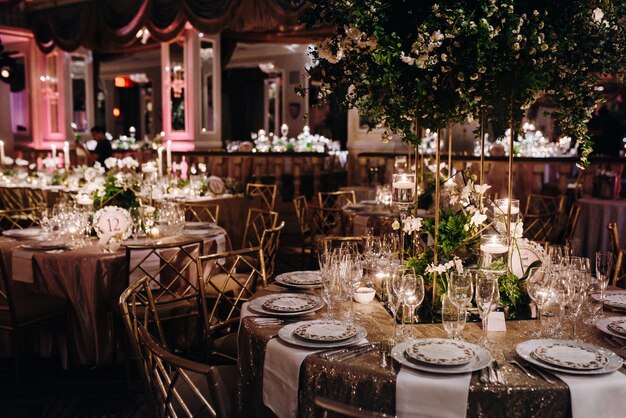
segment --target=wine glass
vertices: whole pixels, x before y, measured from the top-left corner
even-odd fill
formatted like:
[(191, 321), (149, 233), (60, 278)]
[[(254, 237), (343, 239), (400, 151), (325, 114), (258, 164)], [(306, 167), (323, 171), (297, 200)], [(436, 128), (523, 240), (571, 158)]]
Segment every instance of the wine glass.
[(608, 287), (609, 275), (611, 271), (612, 267), (613, 259), (613, 253), (609, 252), (598, 251), (596, 254), (596, 276), (597, 280), (601, 283), (604, 290)]
[(543, 335), (544, 330), (543, 309), (552, 296), (552, 279), (545, 267), (534, 267), (529, 269), (527, 277), (527, 290), (530, 298), (535, 304), (537, 308), (537, 314), (540, 324), (540, 329), (534, 333), (533, 337), (539, 337)]
[(565, 246), (561, 245), (548, 245), (548, 257), (552, 267), (557, 268), (563, 265), (566, 254), (566, 250)]
[(596, 283), (589, 282), (586, 292), (587, 292), (586, 298), (587, 304), (587, 316), (584, 321), (585, 324), (591, 325), (595, 324), (598, 317), (603, 308), (604, 296), (604, 290), (602, 284), (599, 282), (594, 282)]
[(571, 294), (570, 295), (570, 307), (572, 315), (572, 338), (576, 339), (576, 327), (578, 316), (585, 301), (587, 290), (587, 282), (582, 272), (578, 271), (573, 273), (570, 279)]
[(444, 294), (442, 301), (442, 321), (444, 329), (450, 338), (455, 339), (460, 339), (460, 335), (464, 328), (466, 321), (466, 313), (465, 306), (460, 305), (448, 294)]
[[(392, 340), (395, 342), (397, 335), (397, 317), (398, 311), (402, 302), (402, 276), (397, 270), (389, 268), (388, 278), (386, 282), (387, 292), (388, 297), (387, 302), (387, 306), (391, 312), (393, 316), (393, 336)], [(400, 288), (400, 292), (395, 291), (396, 288)]]
[(487, 336), (488, 316), (495, 307), (497, 303), (496, 294), (498, 292), (497, 279), (495, 275), (481, 271), (478, 275), (475, 290), (475, 301), (478, 308), (482, 324), (482, 328), (484, 333), (482, 342), (484, 346), (489, 343)]
[(321, 290), (322, 298), (327, 306), (326, 318), (330, 320), (333, 316), (334, 300), (335, 300), (334, 296), (337, 292), (337, 275), (335, 259), (330, 254), (326, 257), (328, 261), (319, 267), (321, 267), (320, 271), (322, 279), (322, 292)]
[(414, 269), (406, 269), (404, 272), (404, 303), (409, 307), (409, 324), (414, 324), (415, 309), (420, 306), (423, 301), (425, 294), (423, 277), (419, 275), (416, 275)]
[(467, 270), (460, 272), (451, 272), (448, 284), (448, 294), (454, 303), (455, 302), (461, 308), (465, 307), (473, 295), (473, 280), (471, 272)]

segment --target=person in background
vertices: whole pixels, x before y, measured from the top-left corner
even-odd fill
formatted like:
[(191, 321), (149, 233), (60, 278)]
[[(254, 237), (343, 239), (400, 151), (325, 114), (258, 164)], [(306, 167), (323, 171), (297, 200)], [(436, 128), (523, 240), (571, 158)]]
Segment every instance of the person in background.
[(98, 161), (104, 168), (105, 166), (104, 161), (113, 155), (113, 150), (110, 141), (106, 138), (105, 134), (106, 132), (104, 127), (96, 125), (97, 126), (92, 127), (91, 130), (92, 139), (98, 142), (97, 143), (91, 159), (92, 163)]

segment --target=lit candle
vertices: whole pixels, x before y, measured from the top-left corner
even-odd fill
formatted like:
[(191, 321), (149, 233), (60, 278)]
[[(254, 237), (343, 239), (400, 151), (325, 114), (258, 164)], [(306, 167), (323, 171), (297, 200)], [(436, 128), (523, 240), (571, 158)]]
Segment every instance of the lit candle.
[(57, 149), (55, 144), (52, 144), (51, 147), (51, 151), (52, 157), (53, 167), (56, 167)]
[(402, 176), (398, 181), (393, 182), (393, 187), (397, 189), (412, 189), (415, 187), (415, 183), (412, 181), (406, 176)]
[(159, 146), (157, 150), (157, 155), (158, 153), (157, 160), (158, 176), (161, 177), (163, 176), (163, 147)]
[(5, 153), (4, 142), (5, 141), (0, 140), (0, 165), (4, 166)]
[(63, 149), (64, 157), (64, 165), (66, 170), (69, 170), (70, 166), (70, 153), (69, 142), (65, 140)]
[(508, 198), (504, 199), (500, 199), (496, 200), (496, 210), (498, 214), (508, 214), (509, 206), (511, 204), (511, 215), (519, 214), (520, 211), (519, 206), (519, 201), (514, 200), (512, 205)]
[(171, 144), (171, 140), (168, 140), (167, 142), (166, 155), (167, 169), (167, 173), (170, 173), (172, 168), (172, 161)]
[(508, 247), (498, 241), (497, 237), (494, 236), (487, 242), (480, 245), (480, 250), (485, 253), (490, 254), (503, 254), (508, 251)]

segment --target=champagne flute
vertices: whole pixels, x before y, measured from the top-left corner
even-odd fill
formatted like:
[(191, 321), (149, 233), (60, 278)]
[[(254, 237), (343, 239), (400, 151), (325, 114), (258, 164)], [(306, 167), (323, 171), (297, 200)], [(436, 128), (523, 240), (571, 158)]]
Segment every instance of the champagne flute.
[(483, 345), (487, 345), (489, 342), (487, 337), (488, 321), (488, 316), (496, 304), (497, 279), (494, 275), (487, 273), (479, 272), (476, 285), (475, 294), (475, 298), (482, 324), (482, 328), (484, 333), (482, 341)]
[(460, 305), (448, 294), (444, 294), (442, 302), (442, 321), (444, 329), (450, 338), (455, 339), (460, 339), (460, 335), (464, 328), (466, 321), (466, 313), (465, 306)]
[[(387, 305), (393, 316), (393, 341), (395, 342), (397, 335), (397, 316), (402, 300), (402, 284), (403, 278), (399, 271), (390, 267), (389, 270), (388, 278), (386, 282), (388, 299)], [(397, 288), (401, 291), (396, 291)]]
[(329, 262), (325, 264), (321, 270), (322, 282), (322, 292), (321, 290), (322, 298), (327, 306), (326, 318), (330, 320), (333, 316), (334, 300), (334, 295), (337, 291), (337, 281), (336, 266), (333, 262), (333, 258), (329, 256)]
[(613, 258), (613, 253), (609, 252), (598, 251), (596, 254), (596, 275), (597, 279), (602, 285), (605, 291), (608, 285), (609, 277), (612, 268)]
[(416, 275), (414, 269), (409, 269), (404, 271), (404, 302), (409, 308), (409, 324), (414, 324), (415, 309), (420, 306), (423, 301), (425, 294), (423, 277), (419, 275)]

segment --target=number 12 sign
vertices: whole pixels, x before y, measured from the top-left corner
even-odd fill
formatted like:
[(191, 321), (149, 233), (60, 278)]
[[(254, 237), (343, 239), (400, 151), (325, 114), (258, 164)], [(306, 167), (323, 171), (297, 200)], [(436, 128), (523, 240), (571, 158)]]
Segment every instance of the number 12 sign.
[(115, 235), (119, 234), (123, 239), (127, 239), (131, 235), (133, 222), (130, 213), (125, 209), (115, 206), (106, 206), (95, 213), (93, 217), (93, 226), (99, 238), (105, 235)]

